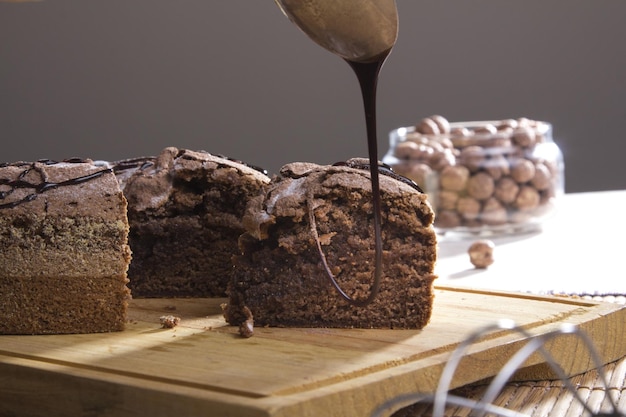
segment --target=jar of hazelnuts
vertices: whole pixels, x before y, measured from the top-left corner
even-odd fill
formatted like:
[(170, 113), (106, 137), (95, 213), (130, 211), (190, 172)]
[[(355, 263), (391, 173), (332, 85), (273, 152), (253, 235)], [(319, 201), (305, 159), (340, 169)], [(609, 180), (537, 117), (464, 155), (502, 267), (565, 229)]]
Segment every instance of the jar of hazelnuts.
[(548, 123), (525, 118), (490, 121), (449, 123), (443, 116), (431, 116), (420, 121), (416, 126), (399, 128), (390, 133), (390, 149), (383, 161), (396, 172), (415, 181), (428, 195), (435, 212), (435, 226), (440, 233), (485, 234), (515, 233), (538, 230), (543, 222), (554, 209), (556, 200), (564, 190), (564, 165), (561, 151), (552, 139), (552, 126)]

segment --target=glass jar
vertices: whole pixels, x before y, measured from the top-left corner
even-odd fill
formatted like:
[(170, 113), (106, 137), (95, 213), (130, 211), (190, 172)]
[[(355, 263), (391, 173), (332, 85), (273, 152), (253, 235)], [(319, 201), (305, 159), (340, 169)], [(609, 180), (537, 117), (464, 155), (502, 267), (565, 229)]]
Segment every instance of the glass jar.
[(529, 120), (525, 118), (508, 120), (449, 123), (439, 116), (433, 116), (434, 123), (424, 123), (425, 118), (418, 126), (399, 128), (390, 132), (390, 148), (383, 161), (396, 172), (413, 180), (426, 192), (435, 211), (435, 227), (440, 234), (454, 233), (480, 235), (526, 232), (539, 230), (545, 219), (554, 211), (556, 200), (564, 191), (564, 167), (562, 153), (552, 138), (552, 125), (546, 122)]

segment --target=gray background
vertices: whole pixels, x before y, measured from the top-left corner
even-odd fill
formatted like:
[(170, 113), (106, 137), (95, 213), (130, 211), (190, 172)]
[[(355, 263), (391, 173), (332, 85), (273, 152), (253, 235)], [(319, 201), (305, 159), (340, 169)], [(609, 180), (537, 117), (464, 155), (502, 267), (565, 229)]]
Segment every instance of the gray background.
[[(46, 0), (32, 3), (0, 3), (0, 161), (60, 159), (76, 156), (110, 160), (154, 154), (169, 145), (225, 154), (276, 172), (283, 163), (299, 160), (327, 163), (367, 154), (361, 98), (354, 75), (345, 63), (311, 42), (285, 18), (271, 0)], [(567, 192), (626, 188), (625, 140), (626, 100), (626, 2), (618, 0), (529, 0), (525, 1), (479, 0), (453, 2), (398, 0), (400, 19), (399, 41), (381, 73), (378, 97), (379, 153), (388, 151), (387, 132), (396, 127), (409, 125), (428, 115), (440, 113), (452, 121), (493, 119), (523, 116), (553, 122), (555, 139), (565, 155)]]

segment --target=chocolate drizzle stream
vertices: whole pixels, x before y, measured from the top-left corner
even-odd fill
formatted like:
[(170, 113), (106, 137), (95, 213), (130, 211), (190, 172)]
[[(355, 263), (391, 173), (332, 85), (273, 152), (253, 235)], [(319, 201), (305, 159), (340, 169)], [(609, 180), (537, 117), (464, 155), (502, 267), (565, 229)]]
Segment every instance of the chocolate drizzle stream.
[(370, 62), (358, 62), (346, 60), (357, 76), (361, 90), (365, 114), (368, 146), (369, 166), (372, 189), (372, 200), (374, 219), (375, 269), (369, 296), (364, 299), (355, 299), (345, 293), (337, 282), (327, 263), (323, 252), (317, 239), (317, 245), (325, 272), (332, 285), (343, 299), (355, 306), (362, 307), (371, 303), (379, 292), (382, 275), (382, 233), (381, 229), (382, 219), (381, 197), (380, 193), (378, 153), (377, 145), (376, 106), (376, 92), (379, 72), (392, 49), (389, 49)]
[[(0, 209), (13, 208), (21, 204), (34, 200), (39, 195), (50, 190), (65, 186), (78, 185), (96, 179), (107, 173), (113, 172), (111, 168), (107, 168), (93, 173), (59, 182), (51, 182), (47, 180), (45, 173), (37, 164), (54, 165), (60, 162), (49, 160), (41, 160), (36, 163), (24, 163), (16, 165), (25, 167), (15, 180), (0, 179), (0, 185), (10, 186), (10, 190), (0, 192), (0, 202), (5, 201), (16, 189), (32, 189), (33, 192), (18, 200), (5, 203), (0, 203)], [(29, 182), (23, 179), (32, 171), (39, 173), (42, 182), (36, 183)], [(77, 158), (61, 161), (65, 163), (83, 163), (87, 161)], [(3, 164), (2, 167), (10, 166), (8, 164)]]

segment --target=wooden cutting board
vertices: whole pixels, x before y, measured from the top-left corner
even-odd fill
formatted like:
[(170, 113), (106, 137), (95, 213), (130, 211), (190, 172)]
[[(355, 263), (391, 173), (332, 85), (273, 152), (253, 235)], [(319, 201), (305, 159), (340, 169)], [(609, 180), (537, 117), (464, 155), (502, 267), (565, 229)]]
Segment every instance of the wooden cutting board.
[[(417, 392), (434, 392), (448, 356), (471, 331), (501, 319), (511, 319), (534, 334), (544, 334), (566, 323), (579, 325), (593, 340), (606, 364), (626, 355), (626, 309), (619, 305), (568, 298), (492, 292), (438, 286), (432, 322), (423, 330), (305, 329), (257, 328), (252, 339), (241, 338), (236, 329), (224, 323), (220, 306), (224, 299), (133, 299), (130, 308), (130, 322), (124, 332), (105, 334), (36, 336), (0, 336), (0, 416), (53, 416), (367, 416), (382, 403), (398, 395)], [(472, 347), (458, 369), (453, 382), (456, 387), (495, 375), (503, 365), (524, 343), (523, 337), (506, 329), (493, 332)], [(592, 369), (593, 365), (583, 344), (571, 335), (554, 339), (547, 347), (571, 376)], [(540, 356), (536, 355), (527, 362), (525, 377), (545, 378), (549, 376)], [(181, 318), (180, 325), (172, 329), (161, 328), (159, 317), (172, 314)]]

